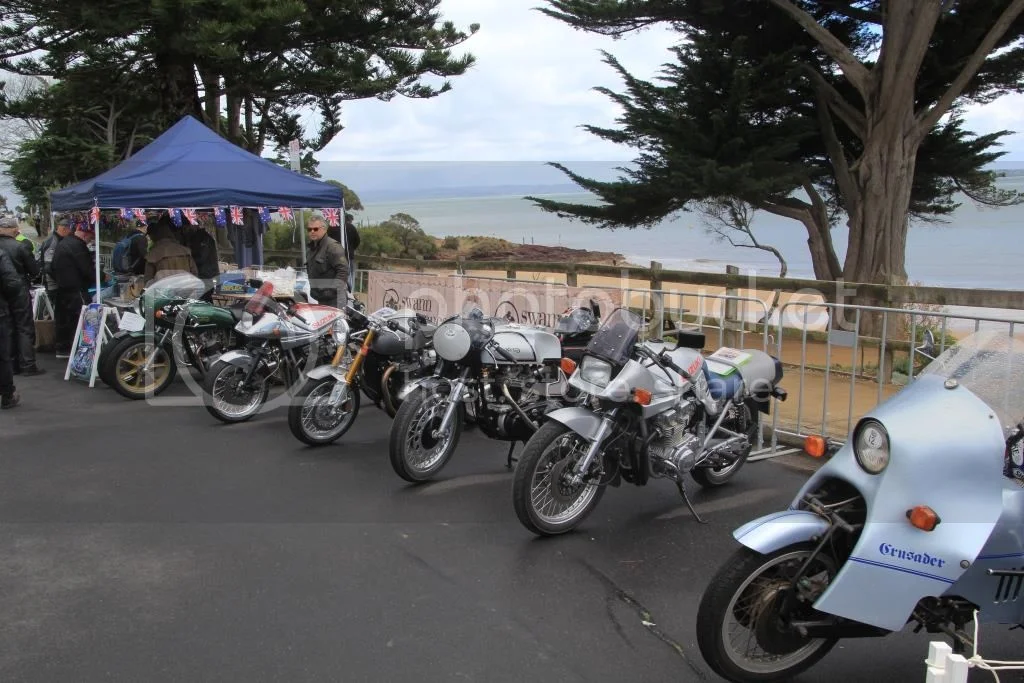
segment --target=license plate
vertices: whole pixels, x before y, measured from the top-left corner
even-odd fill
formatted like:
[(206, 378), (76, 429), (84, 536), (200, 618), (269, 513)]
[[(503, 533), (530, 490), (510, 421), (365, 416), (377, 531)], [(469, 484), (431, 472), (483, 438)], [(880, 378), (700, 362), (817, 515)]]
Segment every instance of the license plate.
[(133, 312), (126, 312), (121, 315), (119, 325), (119, 329), (131, 332), (135, 332), (142, 331), (145, 327), (145, 318)]

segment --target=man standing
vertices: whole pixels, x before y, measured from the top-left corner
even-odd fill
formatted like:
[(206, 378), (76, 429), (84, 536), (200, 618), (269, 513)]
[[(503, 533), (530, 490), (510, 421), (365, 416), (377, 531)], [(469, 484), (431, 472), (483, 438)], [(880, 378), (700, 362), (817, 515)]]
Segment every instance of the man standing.
[(165, 213), (149, 230), (149, 235), (153, 241), (153, 245), (145, 258), (145, 282), (148, 287), (153, 281), (177, 273), (190, 273), (197, 276), (198, 270), (190, 251), (175, 238), (173, 224), (169, 216)]
[(0, 409), (9, 409), (18, 405), (21, 400), (14, 384), (12, 362), (11, 333), (13, 329), (12, 304), (23, 296), (23, 281), (5, 250), (0, 250)]
[(30, 294), (32, 281), (38, 277), (40, 271), (37, 263), (28, 247), (17, 239), (18, 231), (17, 219), (12, 216), (0, 218), (0, 249), (7, 254), (23, 283), (23, 288), (19, 299), (8, 301), (13, 325), (11, 347), (14, 358), (14, 372), (29, 376), (41, 374), (46, 371), (37, 368), (35, 353), (35, 329)]
[(58, 222), (54, 232), (49, 235), (41, 245), (37, 259), (43, 275), (43, 282), (52, 302), (55, 298), (56, 282), (52, 273), (52, 260), (58, 243), (72, 233), (69, 221), (65, 218), (61, 218)]
[(321, 304), (337, 308), (346, 306), (348, 299), (347, 288), (347, 259), (344, 248), (336, 241), (328, 236), (324, 219), (320, 217), (312, 217), (307, 228), (310, 245), (308, 256), (307, 269), (312, 296)]
[(360, 238), (359, 233), (354, 224), (354, 220), (352, 214), (345, 212), (345, 247), (347, 255), (348, 269), (348, 288), (351, 293), (355, 288), (356, 264), (355, 254), (360, 242)]
[(88, 289), (97, 285), (92, 254), (88, 245), (95, 239), (92, 224), (86, 222), (80, 224), (75, 233), (60, 241), (53, 256), (52, 269), (58, 290), (55, 308), (56, 358), (68, 358), (72, 347), (73, 338), (82, 306), (89, 300)]

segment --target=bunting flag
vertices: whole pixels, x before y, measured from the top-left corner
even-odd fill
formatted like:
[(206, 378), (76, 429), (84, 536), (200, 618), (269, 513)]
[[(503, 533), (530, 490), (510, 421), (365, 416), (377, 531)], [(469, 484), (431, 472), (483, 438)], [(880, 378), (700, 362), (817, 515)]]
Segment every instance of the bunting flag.
[(216, 226), (221, 227), (226, 227), (227, 224), (225, 211), (224, 207), (217, 206), (213, 208), (214, 217)]
[(184, 216), (193, 226), (197, 226), (199, 224), (197, 212), (195, 208), (186, 208), (181, 210)]
[(182, 223), (182, 217), (181, 210), (176, 208), (170, 208), (166, 210), (170, 216), (173, 223), (176, 227), (181, 227)]
[(239, 225), (244, 225), (242, 207), (236, 206), (231, 206), (230, 209), (231, 220), (232, 224)]
[(100, 210), (98, 206), (93, 206), (90, 212), (90, 222), (94, 223), (98, 222), (100, 215)]
[(277, 212), (283, 221), (292, 221), (294, 217), (292, 211), (291, 207), (278, 207)]
[(258, 207), (258, 214), (261, 222), (266, 225), (270, 225), (271, 219), (270, 212), (268, 207), (260, 206), (262, 207)]
[(135, 218), (141, 221), (146, 222), (146, 217), (145, 210), (141, 208), (133, 208), (131, 211)]
[(132, 219), (132, 213), (131, 209), (125, 208), (120, 208), (119, 211), (120, 218), (127, 220)]
[(327, 219), (329, 226), (335, 227), (340, 225), (339, 220), (339, 210), (335, 208), (324, 208), (323, 213), (324, 217)]

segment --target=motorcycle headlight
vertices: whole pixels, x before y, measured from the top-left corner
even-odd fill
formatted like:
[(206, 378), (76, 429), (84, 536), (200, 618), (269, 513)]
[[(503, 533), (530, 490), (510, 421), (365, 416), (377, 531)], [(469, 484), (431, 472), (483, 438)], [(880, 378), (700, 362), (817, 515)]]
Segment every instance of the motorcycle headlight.
[(858, 464), (867, 472), (871, 474), (879, 474), (885, 469), (889, 462), (890, 456), (890, 445), (888, 435), (882, 424), (874, 420), (864, 420), (857, 428), (854, 439), (854, 451)]
[(349, 331), (349, 327), (347, 323), (343, 318), (340, 318), (334, 322), (332, 333), (334, 340), (339, 345), (344, 346), (347, 342)]
[(607, 386), (610, 381), (612, 372), (612, 367), (610, 363), (590, 356), (585, 356), (583, 359), (579, 369), (580, 377), (587, 382), (596, 386), (603, 387)]

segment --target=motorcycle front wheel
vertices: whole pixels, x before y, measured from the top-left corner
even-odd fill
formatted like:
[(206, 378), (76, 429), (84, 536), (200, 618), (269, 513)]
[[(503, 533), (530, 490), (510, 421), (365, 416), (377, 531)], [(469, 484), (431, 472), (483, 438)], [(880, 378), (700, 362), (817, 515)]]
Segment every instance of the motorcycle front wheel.
[(154, 343), (152, 339), (141, 337), (134, 337), (119, 343), (111, 352), (106, 368), (111, 386), (123, 397), (134, 400), (139, 400), (162, 393), (176, 377), (176, 367), (170, 347)]
[(605, 487), (596, 482), (584, 481), (574, 486), (565, 479), (576, 464), (586, 453), (590, 444), (582, 437), (561, 423), (548, 421), (531, 437), (517, 463), (513, 483), (513, 505), (519, 521), (529, 530), (537, 535), (550, 536), (565, 533), (573, 529), (585, 519), (597, 505), (604, 493)]
[(296, 394), (288, 412), (288, 420), (290, 431), (298, 439), (309, 446), (317, 446), (330, 444), (345, 434), (355, 421), (360, 405), (360, 395), (358, 386), (349, 386), (347, 398), (340, 404), (336, 406), (329, 405), (329, 398), (338, 382), (332, 376), (320, 379), (306, 381)]
[(230, 364), (226, 362), (218, 361), (212, 367), (204, 379), (203, 401), (206, 409), (212, 416), (225, 423), (237, 423), (245, 421), (256, 415), (267, 399), (269, 392), (269, 383), (261, 379), (252, 380), (246, 385), (242, 384), (247, 371), (245, 367)]
[(463, 427), (463, 410), (461, 405), (457, 407), (449, 427), (444, 434), (434, 435), (434, 431), (440, 427), (448, 402), (446, 396), (422, 389), (418, 389), (403, 402), (398, 410), (390, 432), (389, 453), (392, 466), (398, 476), (409, 482), (427, 481), (439, 472), (448, 462), (456, 449)]
[[(812, 544), (790, 545), (766, 556), (744, 547), (738, 550), (722, 567), (709, 583), (699, 606), (696, 625), (698, 645), (703, 657), (712, 670), (732, 683), (769, 683), (788, 680), (815, 664), (833, 648), (839, 639), (814, 639), (800, 635), (796, 630), (786, 626), (779, 610), (791, 588), (791, 579), (815, 549)], [(818, 596), (835, 576), (837, 569), (832, 558), (819, 552), (799, 583), (815, 586)], [(790, 601), (794, 606), (786, 616), (787, 620), (816, 620), (823, 616), (811, 607), (811, 599)]]

